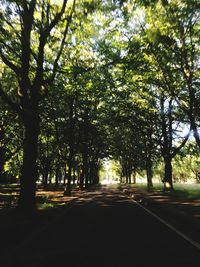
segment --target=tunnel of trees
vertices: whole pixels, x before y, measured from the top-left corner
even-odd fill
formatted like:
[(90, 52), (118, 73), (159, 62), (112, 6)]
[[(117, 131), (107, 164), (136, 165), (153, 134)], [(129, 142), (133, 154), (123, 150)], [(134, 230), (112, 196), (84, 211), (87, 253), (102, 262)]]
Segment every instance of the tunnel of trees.
[(200, 181), (200, 156), (199, 152), (200, 142), (200, 16), (200, 4), (198, 0), (56, 0), (2, 0), (0, 4), (0, 183), (20, 181), (19, 209), (29, 211), (36, 209), (35, 195), (37, 182), (41, 181), (45, 187), (52, 183), (66, 185), (64, 194), (69, 195), (73, 184), (79, 184), (80, 189), (99, 182), (99, 171), (105, 158), (112, 158), (119, 162), (121, 167), (121, 182), (134, 182), (136, 173), (142, 171), (146, 173), (147, 184), (149, 189), (153, 186), (154, 167), (163, 164), (162, 186), (173, 189), (173, 162), (189, 158), (196, 180)]

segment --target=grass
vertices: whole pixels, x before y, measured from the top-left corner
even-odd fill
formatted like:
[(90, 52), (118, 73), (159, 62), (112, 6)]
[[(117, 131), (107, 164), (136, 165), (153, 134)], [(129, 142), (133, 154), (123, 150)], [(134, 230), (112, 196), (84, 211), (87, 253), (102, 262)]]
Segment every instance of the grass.
[(192, 199), (197, 200), (195, 199), (200, 199), (200, 184), (175, 184), (174, 187), (175, 191), (170, 192), (173, 194), (177, 194), (178, 197), (179, 195), (188, 199)]
[[(54, 188), (56, 187), (49, 187), (48, 189), (44, 189), (42, 186), (38, 186), (38, 188), (36, 194), (36, 198), (38, 209), (41, 210), (49, 209), (58, 207), (64, 205), (71, 200), (76, 196), (77, 198), (78, 191), (74, 189), (72, 193), (72, 196), (68, 197), (63, 195), (64, 189), (64, 187)], [(15, 208), (18, 200), (20, 187), (16, 184), (7, 184), (5, 185), (0, 185), (0, 210), (4, 209), (8, 209)]]
[(45, 203), (40, 203), (38, 204), (38, 208), (39, 210), (43, 210), (50, 209), (56, 207), (56, 204), (52, 203), (44, 202)]
[[(200, 200), (200, 184), (182, 184), (174, 183), (174, 190), (169, 192), (164, 192), (164, 193), (178, 198), (182, 198), (190, 200)], [(163, 192), (163, 184), (161, 183), (155, 183), (153, 188), (152, 191), (155, 192)], [(144, 190), (147, 190), (147, 186), (146, 183), (143, 183), (139, 184), (133, 185)]]

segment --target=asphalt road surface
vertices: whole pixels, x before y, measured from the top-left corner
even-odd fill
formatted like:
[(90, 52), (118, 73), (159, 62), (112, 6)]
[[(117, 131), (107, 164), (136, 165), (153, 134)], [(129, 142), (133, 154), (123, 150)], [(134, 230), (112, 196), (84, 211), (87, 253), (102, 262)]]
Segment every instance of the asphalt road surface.
[(105, 188), (89, 192), (84, 197), (77, 200), (70, 206), (66, 207), (66, 210), (63, 215), (47, 225), (42, 231), (39, 231), (15, 250), (10, 252), (10, 254), (0, 266), (4, 266), (49, 267), (53, 266), (80, 267), (94, 267), (98, 266), (107, 267), (129, 267), (164, 266), (191, 267), (200, 266), (200, 251), (155, 218), (124, 195), (123, 193), (116, 189)]

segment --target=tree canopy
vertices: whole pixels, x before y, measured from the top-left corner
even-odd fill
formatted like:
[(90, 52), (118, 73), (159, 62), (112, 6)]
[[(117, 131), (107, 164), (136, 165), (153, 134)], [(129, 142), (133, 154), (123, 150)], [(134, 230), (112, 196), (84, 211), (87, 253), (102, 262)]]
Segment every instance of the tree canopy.
[(199, 92), (200, 78), (199, 66), (200, 58), (199, 33), (200, 21), (200, 5), (198, 0), (157, 0), (153, 1), (125, 0), (107, 0), (103, 1), (87, 0), (29, 0), (25, 1), (15, 0), (2, 0), (0, 6), (0, 112), (1, 116), (0, 127), (0, 181), (13, 177), (19, 179), (21, 187), (18, 207), (24, 211), (32, 211), (36, 208), (35, 197), (36, 185), (39, 180), (45, 186), (53, 182), (57, 185), (62, 182), (66, 185), (65, 193), (70, 195), (72, 184), (78, 184), (82, 188), (99, 182), (99, 171), (105, 158), (112, 158), (119, 162), (121, 167), (121, 182), (135, 182), (136, 173), (146, 173), (148, 189), (153, 186), (154, 167), (164, 163), (162, 178), (165, 187), (173, 188), (173, 164), (191, 155), (195, 158), (191, 166), (197, 180), (199, 180), (199, 169), (195, 163), (199, 161), (200, 133), (200, 96)]

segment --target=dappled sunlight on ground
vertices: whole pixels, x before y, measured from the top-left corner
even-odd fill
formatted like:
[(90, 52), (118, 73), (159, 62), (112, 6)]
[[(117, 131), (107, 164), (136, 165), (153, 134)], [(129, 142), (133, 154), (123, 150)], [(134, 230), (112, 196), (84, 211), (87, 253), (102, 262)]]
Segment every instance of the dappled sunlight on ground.
[(172, 214), (177, 215), (179, 214), (181, 216), (190, 219), (198, 220), (197, 223), (199, 223), (200, 217), (200, 199), (191, 199), (183, 196), (172, 194), (169, 192), (165, 192), (161, 190), (153, 191), (148, 191), (142, 188), (138, 188), (137, 186), (133, 186), (129, 187), (128, 185), (128, 188), (123, 187), (123, 189), (124, 193), (128, 195), (133, 199), (143, 205), (147, 206), (147, 208), (152, 209), (156, 212), (158, 208), (162, 207), (164, 211), (166, 210)]
[(17, 201), (19, 193), (19, 186), (17, 185), (1, 185), (0, 188), (0, 209), (7, 208), (11, 208), (16, 206)]
[[(82, 195), (82, 191), (78, 190), (73, 190), (71, 196), (64, 196), (63, 191), (64, 193), (64, 188), (57, 188), (45, 189), (40, 186), (37, 190), (36, 193), (36, 197), (39, 209), (48, 208), (59, 205), (64, 205), (70, 201)], [(19, 195), (19, 189), (20, 191), (19, 185), (1, 185), (0, 188), (0, 210), (3, 209), (7, 209), (14, 208), (16, 207)]]
[[(200, 219), (200, 199), (188, 199), (183, 197), (171, 195), (168, 193), (161, 190), (153, 191), (148, 191), (143, 188), (138, 188), (135, 186), (124, 185), (114, 184), (109, 185), (103, 185), (94, 189), (82, 190), (77, 189), (79, 188), (73, 188), (71, 196), (64, 196), (64, 187), (56, 188), (53, 187), (48, 189), (44, 189), (40, 185), (37, 190), (36, 195), (38, 206), (38, 210), (40, 211), (64, 206), (75, 199), (78, 206), (91, 201), (97, 202), (95, 204), (106, 206), (104, 207), (109, 207), (113, 203), (102, 203), (99, 197), (104, 196), (109, 199), (110, 197), (122, 195), (126, 195), (137, 201), (142, 204), (147, 205), (150, 207), (153, 206), (155, 209), (159, 203), (161, 205), (165, 208), (173, 210), (175, 212), (179, 212), (183, 215), (192, 217), (196, 219)], [(16, 207), (19, 194), (19, 185), (2, 185), (0, 188), (0, 210), (8, 210), (12, 208)], [(128, 200), (123, 198), (119, 201), (124, 202)]]

